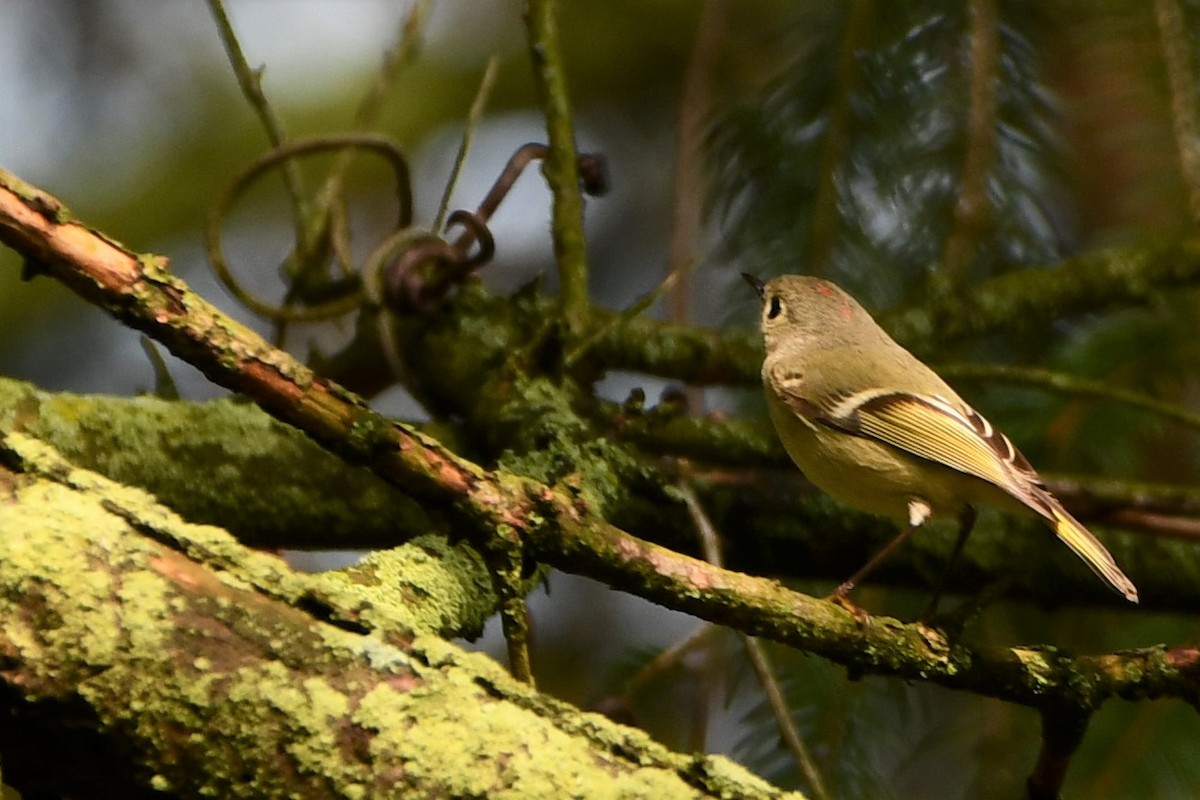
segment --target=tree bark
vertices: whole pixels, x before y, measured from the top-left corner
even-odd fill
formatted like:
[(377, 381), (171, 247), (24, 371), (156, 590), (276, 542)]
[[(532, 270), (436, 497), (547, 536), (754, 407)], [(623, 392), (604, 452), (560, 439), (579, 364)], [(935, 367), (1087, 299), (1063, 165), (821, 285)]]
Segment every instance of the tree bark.
[(221, 532), (185, 523), (145, 494), (72, 466), (38, 440), (10, 433), (0, 451), (0, 704), (10, 723), (0, 726), (0, 751), (24, 757), (5, 761), (6, 778), (30, 796), (138, 796), (148, 787), (180, 796), (347, 798), (419, 796), (456, 797), (788, 797), (723, 758), (674, 754), (645, 735), (534, 692), (487, 658), (398, 623), (367, 633), (346, 620), (327, 621), (254, 585), (237, 567), (223, 571), (182, 551), (178, 542), (232, 540)]

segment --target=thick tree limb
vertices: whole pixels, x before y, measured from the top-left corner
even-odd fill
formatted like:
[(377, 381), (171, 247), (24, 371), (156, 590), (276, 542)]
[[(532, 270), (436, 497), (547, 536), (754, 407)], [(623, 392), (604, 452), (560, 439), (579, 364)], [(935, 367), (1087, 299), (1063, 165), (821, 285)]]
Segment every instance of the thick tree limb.
[(281, 558), (242, 546), (226, 532), (211, 526), (187, 524), (157, 504), (152, 496), (74, 466), (48, 445), (24, 434), (0, 431), (0, 463), (22, 474), (49, 480), (75, 491), (100, 494), (106, 512), (120, 517), (141, 534), (256, 591), (355, 632), (372, 632), (390, 641), (409, 638), (414, 632), (475, 638), (498, 604), (489, 587), (490, 579), (479, 555), (465, 545), (449, 546), (443, 536), (424, 536), (397, 548), (373, 552), (355, 567), (318, 573), (301, 573), (290, 570)]
[[(223, 538), (231, 553), (240, 549), (224, 533), (184, 523), (145, 495), (72, 467), (36, 440), (11, 434), (0, 442), (0, 675), (0, 750), (26, 756), (6, 761), (6, 779), (36, 794), (114, 796), (139, 784), (180, 796), (346, 798), (419, 796), (504, 798), (629, 796), (770, 798), (786, 796), (723, 758), (674, 754), (644, 735), (523, 688), (484, 655), (466, 653), (436, 637), (393, 628), (385, 639), (322, 622), (280, 599), (237, 566), (271, 558), (241, 550), (225, 570), (180, 551), (184, 544)], [(47, 713), (58, 715), (54, 739), (27, 741)], [(115, 748), (96, 751), (79, 731), (100, 731)], [(77, 775), (103, 779), (90, 787), (77, 785)], [(277, 566), (277, 584), (287, 583), (286, 569)]]
[[(251, 404), (231, 398), (196, 404), (144, 396), (133, 398), (44, 392), (27, 383), (0, 377), (0, 430), (21, 430), (51, 444), (73, 462), (126, 484), (145, 488), (190, 521), (217, 525), (235, 533), (242, 542), (261, 548), (324, 549), (389, 548), (420, 534), (448, 531), (445, 522), (365, 469), (349, 467), (291, 427), (277, 421)], [(269, 476), (270, 480), (255, 480), (252, 476)]]

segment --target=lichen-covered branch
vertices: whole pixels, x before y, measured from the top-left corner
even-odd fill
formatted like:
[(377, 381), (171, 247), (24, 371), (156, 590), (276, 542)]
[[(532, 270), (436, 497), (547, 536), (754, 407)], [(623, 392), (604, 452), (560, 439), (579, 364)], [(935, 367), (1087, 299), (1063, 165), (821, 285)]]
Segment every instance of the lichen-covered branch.
[(567, 479), (551, 485), (505, 471), (489, 472), (443, 448), (438, 442), (378, 416), (361, 400), (266, 344), (255, 333), (229, 320), (166, 271), (162, 259), (138, 257), (71, 220), (53, 199), (11, 180), (0, 192), (0, 238), (77, 292), (131, 324), (145, 330), (221, 384), (245, 392), (268, 411), (303, 430), (327, 447), (367, 466), (390, 483), (447, 511), (461, 534), (480, 543), (493, 536), (520, 538), (535, 559), (712, 621), (821, 655), (856, 671), (922, 680), (1039, 707), (1054, 704), (1088, 709), (1111, 697), (1181, 697), (1195, 701), (1200, 657), (1194, 649), (1157, 647), (1102, 656), (1071, 656), (1040, 648), (975, 647), (966, 642), (950, 642), (936, 629), (880, 617), (859, 621), (841, 607), (784, 588), (774, 581), (723, 570), (631, 536), (594, 514), (589, 498)]
[(348, 468), (345, 462), (319, 447), (297, 430), (277, 421), (253, 405), (231, 398), (202, 403), (175, 402), (144, 395), (133, 398), (44, 392), (27, 383), (0, 377), (0, 431), (20, 430), (48, 442), (75, 463), (126, 484), (144, 488), (190, 521), (217, 525), (235, 533), (241, 541), (260, 548), (325, 549), (388, 548), (426, 532), (447, 532), (446, 522), (365, 469)]
[[(227, 528), (243, 543), (260, 548), (388, 548), (430, 532), (451, 533), (444, 515), (416, 503), (363, 468), (352, 468), (252, 405), (229, 399), (197, 404), (146, 397), (129, 398), (48, 393), (21, 382), (0, 378), (0, 430), (20, 430), (51, 444), (73, 462), (122, 483), (147, 489), (186, 519)], [(544, 403), (551, 389), (544, 386), (526, 411), (562, 435), (595, 442), (605, 435), (615, 440), (593, 452), (560, 440), (554, 446), (561, 453), (574, 446), (574, 464), (615, 461), (622, 444), (699, 459), (688, 468), (719, 526), (740, 532), (727, 544), (730, 567), (755, 574), (839, 581), (895, 533), (883, 522), (864, 516), (849, 517), (822, 499), (789, 463), (773, 436), (761, 426), (734, 420), (722, 423), (660, 410), (622, 413), (599, 421), (600, 436), (577, 420), (561, 419), (570, 409)], [(1160, 540), (1182, 523), (1200, 518), (1200, 493), (1193, 488), (1052, 477), (1052, 488), (1082, 520), (1156, 534), (1108, 540), (1148, 594), (1150, 608), (1195, 611), (1200, 580), (1183, 545)], [(1012, 528), (991, 517), (982, 520), (947, 588), (969, 592), (1023, 566), (1008, 593), (1045, 606), (1116, 602), (1084, 569), (1074, 569), (1034, 520)], [(948, 531), (929, 531), (894, 556), (878, 583), (921, 587), (948, 553)], [(695, 549), (675, 501), (630, 507), (609, 503), (610, 511), (637, 521), (628, 529), (685, 553)], [(638, 480), (615, 473), (595, 474), (595, 480)], [(528, 423), (533, 439), (544, 442), (537, 427)], [(269, 481), (247, 479), (255, 475), (270, 475)]]
[(1028, 324), (1084, 313), (1146, 305), (1160, 297), (1165, 289), (1200, 285), (1200, 239), (1192, 237), (1158, 242), (1143, 242), (1131, 247), (1092, 251), (1063, 260), (1052, 268), (1037, 267), (1014, 270), (972, 287), (969, 297), (938, 298), (925, 306), (886, 315), (880, 320), (896, 339), (921, 356), (934, 355), (945, 342), (1018, 328)]
[(786, 589), (777, 582), (725, 570), (633, 538), (611, 528), (578, 525), (567, 536), (546, 541), (536, 531), (531, 537), (535, 554), (545, 559), (549, 547), (566, 550), (558, 560), (566, 568), (667, 606), (751, 634), (787, 644), (847, 666), (855, 674), (881, 674), (926, 681), (1036, 707), (1054, 704), (1089, 709), (1116, 695), (1124, 698), (1174, 696), (1194, 702), (1200, 698), (1200, 650), (1189, 647), (1170, 649), (1162, 646), (1101, 656), (1072, 656), (1045, 648), (974, 646), (964, 642), (949, 642), (944, 633), (920, 623), (905, 624), (891, 618), (873, 617), (860, 621), (839, 606)]
[[(476, 638), (498, 604), (490, 589), (490, 577), (480, 556), (465, 544), (451, 545), (442, 536), (423, 536), (397, 548), (375, 551), (353, 567), (317, 573), (302, 573), (291, 570), (280, 557), (241, 545), (228, 532), (212, 526), (187, 523), (143, 491), (76, 467), (50, 446), (29, 435), (0, 430), (0, 462), (28, 477), (47, 480), (82, 496), (80, 508), (92, 494), (99, 498), (106, 513), (121, 518), (140, 534), (263, 595), (319, 615), (322, 619), (358, 632), (371, 632), (390, 641), (409, 638), (415, 631), (443, 636)], [(64, 503), (72, 496), (59, 494)]]
[[(101, 774), (106, 792), (131, 775), (144, 786), (184, 796), (342, 798), (436, 796), (509, 798), (598, 796), (613, 789), (625, 796), (774, 798), (787, 796), (722, 758), (674, 754), (644, 735), (520, 687), (495, 662), (419, 632), (370, 635), (327, 622), (282, 601), (239, 572), (194, 559), (160, 537), (164, 527), (205, 540), (219, 534), (183, 524), (148, 498), (67, 464), (37, 441), (10, 435), (0, 449), (0, 712), (0, 751), (27, 753), (27, 758), (5, 760), (6, 778), (38, 796), (93, 796), (74, 776)], [(57, 716), (56, 737), (31, 740), (50, 712)]]

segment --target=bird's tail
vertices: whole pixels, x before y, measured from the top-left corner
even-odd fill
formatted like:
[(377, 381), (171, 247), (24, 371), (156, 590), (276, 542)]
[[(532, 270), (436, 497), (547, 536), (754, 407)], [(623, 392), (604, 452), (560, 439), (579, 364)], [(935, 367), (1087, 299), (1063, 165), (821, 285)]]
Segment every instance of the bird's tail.
[(1130, 579), (1122, 572), (1109, 552), (1085, 527), (1071, 516), (1056, 500), (1049, 504), (1050, 522), (1056, 535), (1100, 577), (1119, 593), (1131, 602), (1138, 603), (1137, 589)]

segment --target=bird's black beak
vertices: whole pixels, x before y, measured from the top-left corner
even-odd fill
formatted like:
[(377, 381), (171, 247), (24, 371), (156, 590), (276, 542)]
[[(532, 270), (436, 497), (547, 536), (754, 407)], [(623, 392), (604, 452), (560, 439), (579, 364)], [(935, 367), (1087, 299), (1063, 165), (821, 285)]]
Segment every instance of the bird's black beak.
[(760, 298), (760, 300), (764, 298), (765, 285), (763, 281), (753, 275), (744, 272), (740, 274), (755, 290)]

